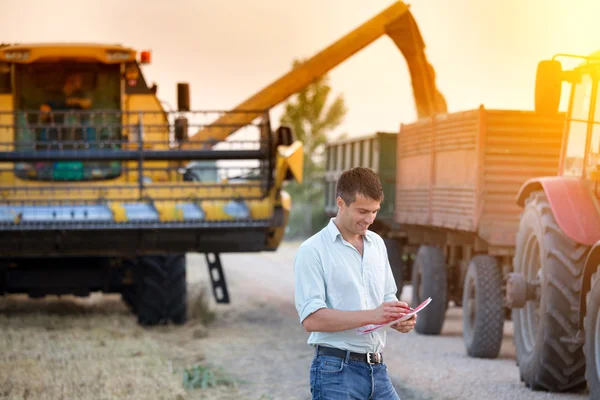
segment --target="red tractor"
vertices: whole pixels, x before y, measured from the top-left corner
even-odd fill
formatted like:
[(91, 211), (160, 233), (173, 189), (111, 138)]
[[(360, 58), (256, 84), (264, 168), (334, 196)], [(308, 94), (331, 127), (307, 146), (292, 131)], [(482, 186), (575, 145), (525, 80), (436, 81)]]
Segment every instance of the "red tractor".
[[(600, 399), (600, 278), (600, 207), (598, 202), (600, 191), (600, 102), (597, 102), (600, 77), (600, 51), (590, 56), (558, 55), (539, 64), (536, 77), (535, 102), (536, 111), (546, 114), (554, 114), (558, 112), (564, 82), (571, 87), (568, 109), (565, 121), (558, 176), (534, 178), (527, 181), (520, 190), (517, 201), (524, 209), (521, 217), (513, 263), (514, 270), (507, 279), (507, 305), (511, 308), (514, 325), (514, 340), (521, 380), (533, 390), (576, 391), (589, 386), (591, 399)], [(584, 61), (572, 70), (563, 70), (559, 57), (579, 57)]]

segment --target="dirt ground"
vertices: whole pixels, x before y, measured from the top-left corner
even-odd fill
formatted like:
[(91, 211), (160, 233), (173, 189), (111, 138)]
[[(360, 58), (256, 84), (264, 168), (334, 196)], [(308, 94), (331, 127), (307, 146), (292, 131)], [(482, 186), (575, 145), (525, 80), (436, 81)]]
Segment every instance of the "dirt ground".
[[(0, 298), (0, 399), (270, 399), (309, 399), (308, 380), (301, 377), (308, 372), (311, 353), (303, 340), (297, 338), (305, 334), (295, 318), (293, 306), (271, 301), (268, 290), (260, 291), (264, 296), (255, 296), (256, 287), (246, 287), (246, 283), (233, 275), (229, 286), (232, 303), (228, 305), (216, 305), (210, 297), (210, 305), (217, 318), (207, 326), (195, 317), (186, 326), (140, 327), (118, 295), (95, 294), (88, 298), (50, 296), (42, 300), (32, 300), (23, 295)], [(221, 369), (226, 383), (213, 388), (184, 390), (183, 371), (196, 365), (206, 366), (217, 374)], [(192, 312), (197, 311), (199, 287), (206, 289), (206, 268), (203, 255), (188, 255), (188, 276)], [(235, 255), (233, 259), (262, 258), (256, 255), (243, 256)]]
[[(30, 300), (23, 296), (0, 297), (0, 399), (250, 399), (310, 399), (308, 380), (312, 352), (305, 343), (309, 335), (300, 326), (293, 303), (293, 280), (292, 265), (297, 243), (286, 243), (275, 253), (245, 254), (227, 254), (222, 257), (232, 302), (228, 305), (216, 305), (210, 296), (209, 306), (215, 314), (215, 321), (207, 325), (203, 323), (197, 293), (207, 282), (207, 270), (203, 255), (188, 254), (188, 279), (193, 317), (187, 325), (141, 328), (118, 296), (95, 295), (84, 299), (50, 297), (43, 300)], [(553, 394), (530, 391), (520, 382), (514, 356), (511, 324), (505, 325), (505, 338), (499, 359), (493, 360), (476, 360), (466, 357), (462, 341), (460, 309), (450, 309), (442, 336), (432, 337), (410, 334), (389, 334), (385, 352), (388, 370), (402, 399), (507, 399), (582, 400), (588, 397), (583, 394)], [(214, 373), (224, 383), (216, 387), (184, 389), (184, 370)], [(404, 287), (404, 299), (410, 295), (410, 287)]]

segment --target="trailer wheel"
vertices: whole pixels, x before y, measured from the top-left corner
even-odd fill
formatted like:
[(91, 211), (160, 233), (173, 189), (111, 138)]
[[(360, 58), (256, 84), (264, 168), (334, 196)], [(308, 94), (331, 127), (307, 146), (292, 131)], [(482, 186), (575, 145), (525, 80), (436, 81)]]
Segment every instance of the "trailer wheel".
[(388, 238), (383, 238), (386, 247), (389, 261), (394, 278), (397, 289), (397, 297), (400, 298), (406, 278), (407, 274), (406, 268), (406, 264), (403, 259), (402, 254), (401, 247), (400, 243), (396, 240)]
[(584, 323), (585, 337), (584, 351), (586, 359), (586, 376), (590, 394), (590, 399), (596, 399), (600, 398), (600, 266), (592, 278), (592, 284), (591, 289), (587, 295), (587, 312)]
[(480, 358), (496, 358), (502, 345), (504, 319), (502, 282), (502, 275), (496, 258), (486, 255), (477, 255), (470, 261), (465, 279), (462, 302), (463, 312), (463, 339), (469, 356)]
[(514, 308), (511, 313), (514, 324), (514, 341), (520, 374), (525, 384), (533, 390), (544, 390), (556, 392), (575, 391), (585, 387), (585, 361), (581, 343), (574, 341), (578, 327), (578, 322), (573, 311), (578, 309), (578, 301), (581, 285), (581, 276), (588, 251), (587, 247), (574, 242), (563, 233), (557, 224), (544, 191), (533, 192), (527, 201), (521, 220), (516, 242), (514, 265), (515, 272), (522, 273), (530, 284), (537, 286), (535, 300), (529, 300), (523, 308)]
[(439, 335), (442, 329), (445, 317), (447, 306), (447, 295), (448, 291), (447, 280), (447, 271), (444, 253), (439, 247), (428, 245), (421, 245), (418, 250), (412, 271), (412, 291), (413, 295), (412, 306), (416, 307), (426, 299), (432, 296), (432, 301), (424, 310), (419, 313), (415, 327), (415, 331), (422, 334), (435, 335)]
[(187, 320), (187, 297), (186, 274), (186, 259), (184, 253), (175, 255), (145, 256), (139, 258), (139, 285), (137, 309), (138, 322), (142, 325), (151, 325), (164, 324), (170, 321), (176, 324), (184, 324)]

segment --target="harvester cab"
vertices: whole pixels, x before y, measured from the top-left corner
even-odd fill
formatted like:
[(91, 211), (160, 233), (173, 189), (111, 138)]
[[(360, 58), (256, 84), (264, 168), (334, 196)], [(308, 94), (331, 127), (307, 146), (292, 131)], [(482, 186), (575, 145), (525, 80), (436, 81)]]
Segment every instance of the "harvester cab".
[[(150, 61), (150, 52), (140, 52), (118, 45), (61, 43), (0, 45), (0, 293), (28, 293), (32, 298), (52, 294), (88, 295), (91, 291), (120, 292), (143, 325), (169, 321), (180, 323), (186, 321), (186, 252), (206, 252), (214, 294), (218, 302), (230, 301), (218, 253), (268, 251), (277, 249), (283, 237), (291, 202), (283, 187), (286, 181), (302, 178), (302, 145), (287, 126), (272, 131), (268, 110), (191, 111), (189, 84), (177, 84), (177, 110), (165, 110), (156, 95), (156, 86), (148, 87), (141, 67)], [(230, 114), (250, 113), (255, 117), (228, 127), (230, 134), (216, 142), (190, 141), (188, 132), (223, 128), (214, 122)]]

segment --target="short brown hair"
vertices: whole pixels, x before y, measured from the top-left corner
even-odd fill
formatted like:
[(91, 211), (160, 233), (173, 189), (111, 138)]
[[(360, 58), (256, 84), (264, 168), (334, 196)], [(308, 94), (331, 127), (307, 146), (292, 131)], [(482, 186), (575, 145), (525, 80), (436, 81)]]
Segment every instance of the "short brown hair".
[(380, 180), (377, 174), (369, 168), (360, 167), (356, 167), (343, 172), (340, 177), (337, 183), (336, 193), (338, 197), (341, 197), (348, 206), (356, 200), (356, 195), (359, 194), (376, 201), (382, 202), (384, 198), (384, 194)]

